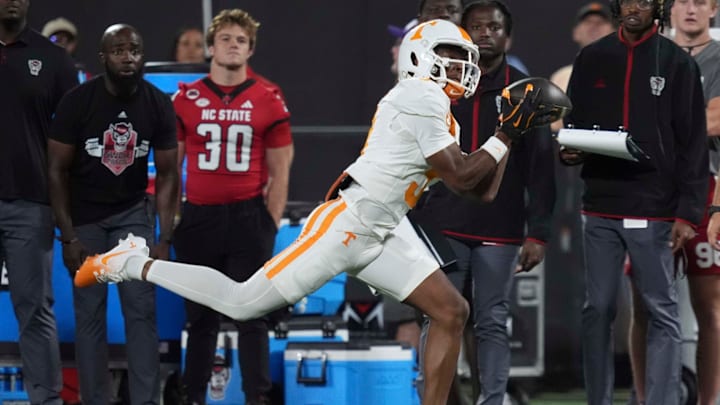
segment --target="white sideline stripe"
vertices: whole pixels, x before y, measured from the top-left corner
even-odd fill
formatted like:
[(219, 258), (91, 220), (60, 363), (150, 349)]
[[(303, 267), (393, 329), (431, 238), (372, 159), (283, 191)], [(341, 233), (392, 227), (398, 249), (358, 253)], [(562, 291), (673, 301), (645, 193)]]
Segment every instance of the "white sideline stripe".
[[(291, 224), (290, 219), (286, 218), (282, 218), (280, 223), (280, 227), (287, 226), (285, 225), (289, 226)], [(299, 222), (297, 225), (297, 226), (301, 226), (305, 224), (307, 221), (307, 217), (303, 217)]]
[(299, 361), (301, 355), (303, 359), (316, 360), (320, 359), (322, 355), (327, 355), (328, 361), (365, 361), (369, 362), (386, 361), (414, 361), (414, 355), (412, 350), (408, 349), (404, 349), (400, 346), (370, 346), (369, 350), (363, 349), (335, 350), (334, 349), (324, 350), (286, 349), (284, 356), (284, 361)]
[[(323, 334), (321, 330), (291, 330), (287, 333), (289, 338), (300, 337), (323, 337)], [(348, 330), (344, 329), (340, 329), (336, 330), (333, 336), (336, 338), (340, 338), (341, 341), (349, 341), (349, 335)], [(269, 331), (269, 338), (275, 338), (275, 331)], [(330, 340), (330, 338), (327, 339)]]
[[(304, 337), (315, 338), (320, 342), (325, 341), (329, 342), (338, 341), (347, 342), (349, 339), (349, 333), (347, 329), (338, 329), (335, 332), (333, 337), (323, 338), (323, 334), (321, 330), (290, 330), (288, 333), (288, 339), (278, 339), (281, 340), (286, 340), (289, 342), (294, 342), (292, 338)], [(222, 331), (218, 333), (216, 347), (224, 347), (225, 343), (225, 336), (229, 334), (231, 342), (231, 349), (238, 349), (237, 338), (238, 333), (235, 331)], [(188, 333), (184, 330), (183, 330), (181, 336), (181, 348), (187, 348)], [(268, 335), (271, 340), (275, 338), (275, 331), (269, 331)]]

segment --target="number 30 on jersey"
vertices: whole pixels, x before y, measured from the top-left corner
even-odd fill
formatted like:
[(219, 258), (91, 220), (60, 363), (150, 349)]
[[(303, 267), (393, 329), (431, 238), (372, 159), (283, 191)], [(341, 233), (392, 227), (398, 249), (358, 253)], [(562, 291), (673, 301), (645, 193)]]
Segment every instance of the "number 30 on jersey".
[(223, 143), (222, 125), (215, 123), (202, 123), (197, 126), (197, 134), (205, 139), (205, 146), (206, 152), (198, 154), (198, 170), (215, 171), (220, 170), (221, 158), (225, 154), (225, 169), (230, 172), (245, 172), (249, 170), (253, 128), (249, 125), (235, 124), (230, 125), (227, 129), (226, 139)]

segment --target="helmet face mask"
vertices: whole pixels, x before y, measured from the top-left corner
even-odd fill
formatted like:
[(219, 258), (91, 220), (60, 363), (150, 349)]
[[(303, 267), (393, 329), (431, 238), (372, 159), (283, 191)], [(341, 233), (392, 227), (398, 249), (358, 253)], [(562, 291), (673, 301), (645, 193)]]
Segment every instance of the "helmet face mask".
[(432, 20), (416, 27), (405, 35), (400, 46), (398, 60), (398, 68), (399, 80), (413, 78), (430, 79), (439, 84), (450, 98), (470, 97), (476, 90), (480, 76), (480, 71), (477, 65), (479, 56), (477, 47), (467, 33), (461, 28), (450, 22), (443, 20)]

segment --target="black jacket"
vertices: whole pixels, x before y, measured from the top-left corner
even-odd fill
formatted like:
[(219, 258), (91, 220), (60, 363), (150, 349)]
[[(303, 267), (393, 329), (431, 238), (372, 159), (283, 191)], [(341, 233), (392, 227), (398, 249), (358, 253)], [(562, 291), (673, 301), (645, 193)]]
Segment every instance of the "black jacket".
[[(418, 208), (411, 212), (410, 217), (418, 222), (433, 225), (447, 236), (467, 241), (521, 244), (525, 237), (525, 226), (527, 221), (527, 238), (543, 243), (549, 239), (552, 213), (555, 200), (554, 155), (551, 133), (547, 126), (527, 134), (523, 140), (511, 147), (507, 167), (495, 201), (489, 204), (481, 204), (458, 196), (452, 192), (441, 182), (431, 188)], [(495, 132), (499, 114), (499, 99), (502, 89), (507, 85), (527, 76), (504, 62), (493, 72), (483, 73), (477, 91), (471, 99), (463, 99), (453, 104), (452, 111), (461, 126), (460, 136), (461, 148), (468, 153), (477, 150)], [(525, 191), (529, 199), (526, 204)]]
[(590, 128), (597, 124), (601, 129), (614, 130), (623, 125), (639, 145), (651, 158), (636, 162), (594, 154), (587, 155), (582, 171), (585, 187), (583, 198), (583, 209), (586, 214), (622, 218), (644, 218), (660, 220), (680, 219), (698, 225), (704, 212), (709, 174), (705, 110), (699, 70), (694, 60), (671, 41), (659, 35), (654, 30), (636, 44), (630, 46), (622, 37), (620, 32), (612, 34), (584, 48), (577, 56), (568, 90), (574, 108), (566, 121), (578, 128)]

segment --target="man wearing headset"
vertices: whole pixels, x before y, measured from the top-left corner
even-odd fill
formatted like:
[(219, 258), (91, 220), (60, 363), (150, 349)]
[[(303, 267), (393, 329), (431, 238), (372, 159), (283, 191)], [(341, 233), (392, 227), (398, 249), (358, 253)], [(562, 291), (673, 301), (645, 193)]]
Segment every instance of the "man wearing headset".
[(615, 318), (617, 293), (626, 253), (633, 264), (632, 279), (648, 311), (646, 404), (677, 404), (679, 398), (680, 334), (673, 254), (695, 235), (693, 226), (701, 222), (707, 194), (708, 155), (703, 94), (698, 67), (689, 55), (671, 41), (658, 34), (667, 18), (671, 0), (613, 0), (614, 13), (620, 20), (619, 30), (581, 50), (575, 61), (568, 92), (575, 108), (565, 121), (581, 129), (617, 130), (622, 125), (650, 157), (638, 162), (568, 150), (561, 151), (561, 160), (567, 164), (584, 164), (581, 176), (584, 181), (583, 212), (586, 279), (586, 299), (582, 313), (583, 358), (588, 404), (612, 404), (614, 377), (612, 341), (612, 324)]

